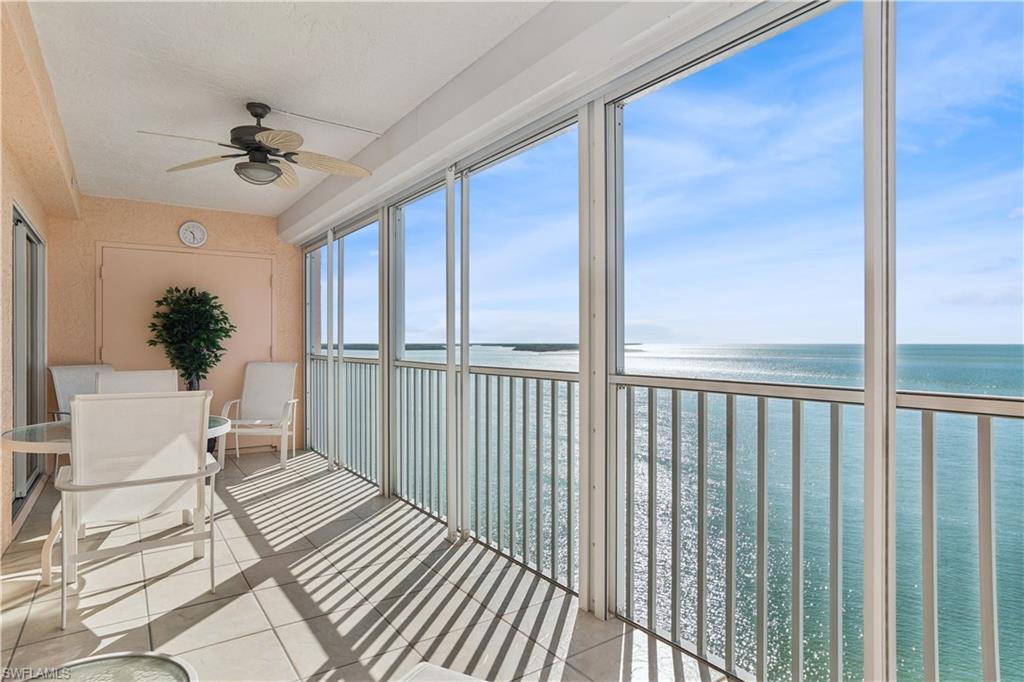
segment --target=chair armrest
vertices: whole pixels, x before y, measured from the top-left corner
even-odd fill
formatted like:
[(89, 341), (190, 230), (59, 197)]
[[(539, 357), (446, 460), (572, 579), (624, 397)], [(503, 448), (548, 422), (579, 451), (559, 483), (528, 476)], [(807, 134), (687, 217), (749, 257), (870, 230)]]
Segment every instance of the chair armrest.
[(62, 421), (65, 416), (68, 419), (70, 419), (72, 413), (64, 411), (51, 411), (48, 413), (51, 417), (55, 417), (54, 421)]
[(282, 427), (286, 427), (290, 425), (293, 419), (295, 407), (299, 401), (296, 399), (291, 399), (284, 404), (280, 424)]
[(71, 480), (71, 467), (60, 467), (54, 483), (55, 488), (63, 492), (81, 492), (114, 489), (194, 480), (208, 477), (215, 474), (222, 469), (219, 463), (215, 458), (212, 462), (208, 462), (203, 470), (197, 472), (170, 476), (142, 479), (86, 484), (74, 484)]
[(230, 418), (230, 413), (232, 406), (240, 404), (240, 399), (234, 399), (236, 400), (231, 400), (225, 403), (222, 409), (221, 416), (226, 418)]

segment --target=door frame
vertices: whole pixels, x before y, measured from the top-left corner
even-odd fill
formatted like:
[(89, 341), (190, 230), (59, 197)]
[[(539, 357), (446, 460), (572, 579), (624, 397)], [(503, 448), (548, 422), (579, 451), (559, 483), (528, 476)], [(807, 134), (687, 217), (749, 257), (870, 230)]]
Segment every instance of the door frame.
[[(16, 202), (12, 202), (12, 373), (12, 418), (15, 426), (43, 420), (46, 410), (47, 317), (46, 262), (46, 241), (32, 225)], [(28, 507), (24, 502), (29, 499), (33, 487), (44, 473), (44, 455), (24, 455), (13, 459), (12, 506), (17, 499), (23, 502), (12, 509), (14, 517)], [(22, 297), (20, 285), (26, 268), (31, 268), (28, 274), (32, 276), (28, 291)], [(30, 342), (26, 333), (31, 323), (37, 332), (31, 340), (32, 348), (27, 347)], [(23, 239), (35, 245), (27, 261)], [(20, 405), (19, 397), (24, 393), (27, 403)], [(36, 465), (30, 468), (30, 461)]]
[(271, 342), (270, 359), (273, 361), (277, 353), (274, 344), (277, 327), (277, 305), (274, 285), (278, 276), (278, 265), (276, 257), (272, 254), (254, 252), (154, 245), (125, 242), (97, 241), (95, 248), (95, 277), (94, 281), (95, 313), (95, 343), (94, 354), (95, 362), (102, 363), (103, 335), (103, 253), (105, 248), (115, 248), (139, 251), (139, 250), (188, 254), (200, 256), (206, 255), (217, 256), (240, 257), (269, 260), (271, 264), (271, 285), (270, 308)]

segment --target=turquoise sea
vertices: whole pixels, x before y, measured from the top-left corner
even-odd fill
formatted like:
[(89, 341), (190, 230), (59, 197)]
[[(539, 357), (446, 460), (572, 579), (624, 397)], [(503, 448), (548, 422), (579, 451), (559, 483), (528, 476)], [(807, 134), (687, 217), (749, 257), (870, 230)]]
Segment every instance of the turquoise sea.
[[(978, 590), (976, 423), (972, 416), (940, 414), (935, 419), (937, 505), (940, 672), (945, 680), (972, 680), (981, 678)], [(862, 386), (863, 351), (860, 345), (791, 345), (695, 346), (640, 344), (627, 346), (626, 366), (628, 373), (827, 386)], [(1024, 424), (1019, 420), (993, 419), (998, 596), (1001, 670), (1004, 680), (1024, 680)], [(805, 678), (828, 678), (828, 612), (829, 406), (806, 402), (803, 422), (804, 586)], [(900, 678), (921, 679), (921, 552), (920, 412), (899, 410), (897, 428), (897, 640)], [(1024, 397), (1024, 345), (902, 345), (898, 347), (897, 379), (900, 390)], [(791, 402), (768, 400), (768, 511), (770, 679), (790, 678)], [(843, 629), (845, 678), (860, 679), (862, 668), (862, 563), (863, 409), (859, 406), (843, 407)], [(736, 445), (738, 552), (737, 639), (741, 667), (754, 668), (756, 401), (752, 398), (737, 399)], [(711, 394), (708, 399), (707, 561), (710, 653), (724, 654), (724, 547), (725, 397)], [(684, 392), (681, 431), (681, 547), (683, 640), (695, 640), (696, 600), (696, 394)], [(667, 632), (669, 621), (671, 459), (669, 449), (669, 391), (658, 391), (655, 512), (657, 522), (655, 612), (659, 630)], [(634, 595), (632, 619), (647, 623), (648, 502), (647, 391), (638, 390), (634, 405)], [(473, 365), (577, 370), (576, 350), (541, 352), (508, 346), (472, 346)], [(441, 349), (409, 351), (409, 359), (443, 362)]]

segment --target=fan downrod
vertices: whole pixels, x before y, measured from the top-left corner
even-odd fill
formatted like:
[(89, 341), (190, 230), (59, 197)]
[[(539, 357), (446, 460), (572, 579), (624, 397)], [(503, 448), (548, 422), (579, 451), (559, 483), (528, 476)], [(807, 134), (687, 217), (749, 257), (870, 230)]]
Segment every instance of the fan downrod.
[(261, 120), (270, 114), (272, 110), (270, 106), (260, 102), (248, 102), (245, 106), (250, 115), (257, 119), (257, 125), (261, 125)]

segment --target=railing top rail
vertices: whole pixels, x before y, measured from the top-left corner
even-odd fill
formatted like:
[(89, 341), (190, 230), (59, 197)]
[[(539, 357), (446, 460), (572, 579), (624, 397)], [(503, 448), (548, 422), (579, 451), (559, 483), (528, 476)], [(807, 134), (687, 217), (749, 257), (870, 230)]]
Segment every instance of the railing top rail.
[(864, 390), (853, 388), (797, 385), (728, 380), (713, 380), (676, 377), (636, 375), (614, 375), (609, 378), (611, 383), (616, 385), (696, 391), (759, 397), (801, 400), (817, 402), (852, 404), (864, 404)]
[(580, 381), (578, 372), (529, 368), (484, 366), (472, 365), (470, 369), (470, 374), (479, 374), (505, 376), (520, 378), (565, 381)]
[[(350, 356), (344, 356), (343, 360), (347, 363), (368, 364), (376, 365), (380, 363), (380, 359), (376, 357)], [(307, 353), (307, 358), (327, 362), (328, 356), (321, 354)], [(331, 356), (332, 361), (337, 361), (337, 356)]]
[(896, 403), (898, 408), (969, 414), (1024, 419), (1024, 399), (1002, 396), (984, 396), (902, 391), (896, 394)]
[(419, 361), (413, 360), (396, 360), (393, 364), (397, 367), (416, 368), (420, 369), (444, 371), (446, 370), (446, 364), (442, 362)]

